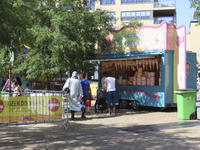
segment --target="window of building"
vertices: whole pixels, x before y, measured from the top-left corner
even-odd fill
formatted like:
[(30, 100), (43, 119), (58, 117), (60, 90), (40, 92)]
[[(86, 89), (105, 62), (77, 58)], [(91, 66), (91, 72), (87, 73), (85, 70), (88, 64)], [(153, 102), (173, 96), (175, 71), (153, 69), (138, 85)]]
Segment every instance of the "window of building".
[(140, 12), (136, 12), (136, 19), (140, 19)]
[(141, 19), (146, 19), (145, 15), (145, 11), (141, 11)]
[(115, 4), (115, 0), (101, 0), (101, 5), (111, 5)]
[(127, 4), (140, 3), (153, 3), (153, 0), (121, 0), (121, 4)]
[(125, 12), (121, 12), (121, 16), (122, 20), (131, 20), (135, 18), (138, 19), (151, 19), (151, 11), (127, 11)]
[(130, 14), (132, 12), (127, 12), (126, 15), (126, 20), (130, 20), (131, 19)]
[(121, 14), (122, 20), (126, 20), (126, 12), (122, 12)]
[(146, 19), (150, 19), (151, 18), (150, 13), (150, 11), (146, 11)]
[(126, 4), (126, 0), (121, 0), (121, 4)]
[(135, 19), (135, 12), (131, 12), (131, 20), (134, 19)]

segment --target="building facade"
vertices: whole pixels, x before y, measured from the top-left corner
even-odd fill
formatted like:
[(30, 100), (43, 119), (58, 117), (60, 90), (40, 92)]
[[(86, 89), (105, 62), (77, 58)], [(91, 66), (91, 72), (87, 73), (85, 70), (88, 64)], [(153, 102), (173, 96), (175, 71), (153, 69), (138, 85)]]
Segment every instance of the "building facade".
[(197, 13), (198, 12), (194, 12), (193, 20), (191, 21), (190, 22), (190, 34), (189, 32), (186, 36), (186, 50), (188, 51), (192, 51), (197, 53), (197, 60), (200, 66), (200, 41), (199, 43), (200, 39), (200, 26), (198, 25), (198, 21), (200, 18)]
[(197, 13), (198, 12), (194, 12), (193, 21), (190, 21), (190, 33), (186, 35), (186, 49), (187, 51), (191, 51), (196, 53), (197, 61), (197, 65), (198, 69), (197, 74), (197, 79), (199, 83), (200, 81), (200, 41), (199, 43), (200, 39), (200, 26), (198, 25), (198, 21), (200, 18)]
[(176, 25), (176, 5), (175, 0), (103, 0), (95, 2), (92, 0), (88, 0), (88, 4), (89, 4), (92, 10), (98, 9), (101, 8), (101, 9), (109, 11), (109, 12), (113, 17), (113, 21), (116, 21), (114, 28), (119, 30), (122, 26), (121, 25), (122, 21), (126, 22), (134, 19), (135, 18), (139, 20), (145, 25), (155, 25), (159, 24), (163, 21), (167, 21), (169, 23), (175, 23)]

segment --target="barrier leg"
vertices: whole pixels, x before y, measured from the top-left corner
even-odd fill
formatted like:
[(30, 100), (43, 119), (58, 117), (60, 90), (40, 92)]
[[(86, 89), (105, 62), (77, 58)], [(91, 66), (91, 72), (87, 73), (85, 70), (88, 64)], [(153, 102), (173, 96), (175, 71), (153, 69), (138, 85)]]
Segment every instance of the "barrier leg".
[(59, 130), (63, 125), (66, 131), (67, 129), (66, 125), (69, 124), (72, 128), (72, 126), (69, 122), (68, 112), (69, 102), (68, 100), (66, 103), (66, 105), (64, 105), (64, 99), (62, 103), (63, 105), (63, 111), (61, 111), (65, 113), (64, 108), (64, 106), (67, 106), (67, 119), (65, 119), (61, 126), (60, 125)]

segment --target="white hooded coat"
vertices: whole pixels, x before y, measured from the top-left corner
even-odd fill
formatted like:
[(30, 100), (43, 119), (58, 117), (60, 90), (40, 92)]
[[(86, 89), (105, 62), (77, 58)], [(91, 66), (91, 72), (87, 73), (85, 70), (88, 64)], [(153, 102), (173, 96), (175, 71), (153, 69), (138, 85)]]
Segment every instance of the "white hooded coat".
[(80, 82), (78, 78), (77, 79), (77, 75), (78, 75), (76, 71), (75, 70), (72, 74), (72, 77), (67, 80), (65, 86), (64, 84), (63, 90), (64, 90), (69, 87), (70, 91), (69, 98), (69, 102), (70, 110), (77, 111), (81, 111), (80, 104), (79, 106), (79, 101), (77, 99), (78, 96), (83, 94), (82, 87)]

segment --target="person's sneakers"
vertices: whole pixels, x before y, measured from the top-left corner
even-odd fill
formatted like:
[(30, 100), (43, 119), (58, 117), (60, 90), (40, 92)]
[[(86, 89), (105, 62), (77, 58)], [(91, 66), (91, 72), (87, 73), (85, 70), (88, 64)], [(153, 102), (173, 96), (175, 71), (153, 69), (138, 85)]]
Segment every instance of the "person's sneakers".
[(115, 113), (111, 113), (111, 115), (115, 115)]
[(82, 113), (81, 118), (85, 118), (87, 117), (83, 114), (85, 113)]
[(110, 113), (105, 114), (108, 116), (110, 116)]
[(81, 118), (83, 118), (84, 114), (84, 112), (82, 112)]

